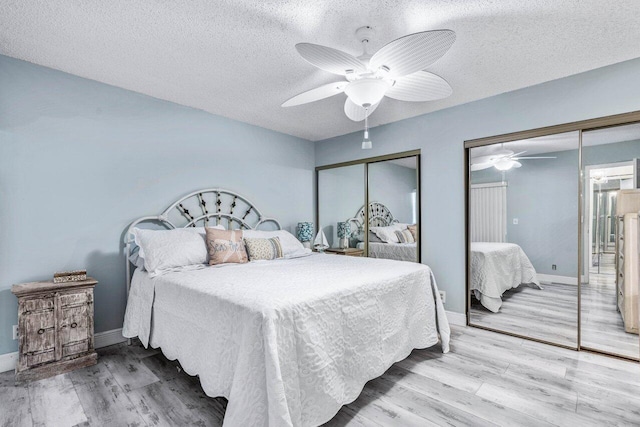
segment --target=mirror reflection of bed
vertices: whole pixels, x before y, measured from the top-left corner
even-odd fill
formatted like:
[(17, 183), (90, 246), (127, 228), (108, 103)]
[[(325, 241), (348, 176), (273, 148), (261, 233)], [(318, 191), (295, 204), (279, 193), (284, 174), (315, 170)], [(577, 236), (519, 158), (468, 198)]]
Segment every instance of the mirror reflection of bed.
[[(418, 178), (419, 158), (417, 154), (405, 154), (401, 153), (395, 156), (367, 159), (358, 164), (340, 165), (325, 167), (318, 171), (318, 217), (319, 229), (326, 235), (328, 247), (325, 251), (329, 253), (356, 256), (365, 256), (403, 261), (420, 262), (419, 233), (419, 221), (420, 211)], [(365, 209), (365, 194), (368, 198), (368, 209)]]
[(470, 251), (469, 257), (470, 323), (480, 326), (572, 347), (577, 347), (577, 313), (578, 307), (577, 288), (578, 254), (576, 245), (578, 234), (577, 210), (578, 168), (578, 133), (564, 134), (474, 148), (470, 150), (469, 223)]

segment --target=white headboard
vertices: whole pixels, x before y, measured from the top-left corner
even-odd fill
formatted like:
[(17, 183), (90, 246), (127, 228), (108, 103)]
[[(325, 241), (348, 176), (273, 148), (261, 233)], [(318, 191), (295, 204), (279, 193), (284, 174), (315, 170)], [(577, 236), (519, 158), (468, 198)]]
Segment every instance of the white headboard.
[(281, 229), (280, 223), (275, 219), (266, 217), (246, 198), (234, 192), (219, 188), (213, 188), (195, 191), (182, 197), (158, 215), (142, 217), (132, 222), (128, 227), (124, 236), (127, 291), (127, 296), (130, 288), (131, 272), (130, 256), (135, 247), (131, 232), (133, 228), (144, 222), (152, 222), (170, 229), (203, 226), (212, 226), (222, 224), (228, 229), (256, 229), (267, 223), (272, 223), (277, 229)]
[[(400, 222), (395, 219), (388, 208), (383, 204), (379, 202), (369, 202), (369, 211), (368, 215), (369, 227), (389, 226), (389, 225)], [(363, 232), (364, 230), (365, 213), (363, 205), (354, 217), (346, 221), (357, 224), (357, 230), (352, 231), (355, 233)]]

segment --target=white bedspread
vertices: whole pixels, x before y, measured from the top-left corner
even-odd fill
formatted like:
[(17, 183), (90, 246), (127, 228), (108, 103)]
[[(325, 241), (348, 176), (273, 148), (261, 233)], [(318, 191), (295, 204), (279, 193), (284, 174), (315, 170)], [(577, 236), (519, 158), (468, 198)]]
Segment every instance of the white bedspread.
[(187, 373), (199, 376), (204, 391), (210, 396), (224, 396), (229, 399), (224, 422), (225, 426), (315, 426), (330, 420), (342, 405), (355, 400), (367, 381), (381, 375), (395, 362), (404, 359), (415, 348), (425, 348), (436, 344), (440, 335), (443, 351), (449, 350), (449, 325), (430, 269), (422, 264), (318, 254), (300, 259), (261, 262), (168, 274), (151, 279), (146, 272), (135, 271), (128, 302), (123, 333), (125, 337), (139, 336), (145, 346), (159, 347), (170, 360), (178, 359)]
[[(391, 243), (369, 242), (369, 256), (373, 258), (377, 258), (390, 259), (394, 260), (416, 262), (417, 258), (416, 243)], [(364, 242), (359, 242), (357, 247), (364, 250)]]
[(471, 287), (477, 299), (488, 309), (497, 313), (502, 304), (502, 294), (508, 289), (517, 288), (520, 284), (531, 284), (541, 289), (534, 267), (520, 246), (510, 243), (472, 242), (471, 247)]

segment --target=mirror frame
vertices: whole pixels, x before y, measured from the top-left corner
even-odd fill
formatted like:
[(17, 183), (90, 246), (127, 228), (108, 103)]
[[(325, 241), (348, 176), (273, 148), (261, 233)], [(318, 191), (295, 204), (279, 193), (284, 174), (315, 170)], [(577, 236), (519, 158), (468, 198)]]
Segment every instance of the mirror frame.
[[(587, 347), (581, 345), (581, 277), (583, 269), (583, 215), (583, 155), (582, 136), (583, 132), (629, 124), (640, 123), (640, 110), (626, 113), (533, 129), (464, 141), (464, 181), (465, 203), (465, 262), (466, 270), (465, 289), (466, 325), (529, 340), (578, 351), (584, 350), (638, 362), (639, 358), (630, 358), (622, 355)], [(471, 323), (470, 312), (471, 301), (470, 292), (470, 279), (471, 275), (470, 258), (470, 208), (469, 197), (471, 174), (469, 162), (471, 148), (510, 142), (575, 131), (578, 131), (578, 155), (579, 167), (577, 171), (578, 175), (578, 239), (577, 243), (578, 269), (578, 275), (577, 346), (570, 346), (487, 327)]]
[[(364, 166), (364, 206), (369, 207), (369, 164), (411, 157), (416, 157), (416, 194), (417, 216), (418, 220), (417, 225), (417, 235), (418, 239), (416, 243), (417, 258), (416, 263), (422, 263), (421, 234), (422, 211), (421, 205), (421, 149), (407, 151), (344, 162), (315, 167), (315, 229), (320, 230), (319, 205), (319, 172), (324, 170), (363, 164)], [(369, 218), (368, 209), (365, 209), (365, 232), (365, 236), (368, 236), (369, 228)], [(364, 256), (369, 257), (369, 245), (368, 239), (364, 239)]]

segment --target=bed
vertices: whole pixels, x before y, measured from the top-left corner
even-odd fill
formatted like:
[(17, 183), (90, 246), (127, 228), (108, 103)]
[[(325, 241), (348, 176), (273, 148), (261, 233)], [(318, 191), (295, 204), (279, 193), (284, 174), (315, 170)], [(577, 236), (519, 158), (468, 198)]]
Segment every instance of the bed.
[(505, 291), (516, 288), (523, 284), (542, 290), (535, 269), (527, 256), (520, 246), (510, 243), (474, 242), (471, 245), (471, 289), (475, 297), (485, 307), (492, 312), (498, 312), (502, 304), (502, 296)]
[[(370, 236), (368, 244), (369, 248), (369, 257), (413, 262), (418, 262), (417, 247), (417, 243), (390, 243), (384, 242), (374, 236)], [(390, 211), (387, 206), (380, 202), (369, 202), (369, 208), (368, 219), (369, 227), (386, 227), (391, 226), (399, 222)], [(356, 225), (354, 232), (354, 236), (364, 236), (364, 224), (365, 220), (364, 209), (363, 205), (354, 217), (347, 221)], [(356, 245), (357, 248), (364, 249), (365, 245), (364, 241), (359, 241)]]
[[(177, 359), (188, 374), (198, 375), (205, 394), (213, 397), (223, 396), (229, 399), (224, 421), (224, 426), (313, 426), (329, 421), (341, 407), (357, 398), (366, 382), (381, 375), (394, 363), (407, 357), (413, 349), (430, 347), (440, 342), (445, 353), (449, 350), (449, 327), (432, 272), (422, 264), (353, 257), (339, 257), (323, 254), (312, 254), (304, 257), (172, 271), (153, 277), (144, 270), (136, 269), (128, 283), (129, 289), (123, 336), (138, 337), (144, 345), (159, 348), (171, 360)], [(212, 189), (192, 193), (174, 204), (159, 216), (145, 217), (133, 223), (126, 234), (143, 221), (161, 221), (171, 228), (177, 227), (169, 217), (175, 209), (191, 226), (205, 220), (247, 230), (269, 223), (280, 228), (276, 220), (265, 218), (246, 199), (225, 190)], [(131, 237), (125, 237), (127, 255), (135, 250)], [(233, 205), (230, 213), (222, 213), (221, 207)], [(194, 215), (195, 208), (202, 210), (202, 215)], [(211, 214), (209, 206), (217, 207)]]

